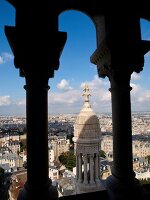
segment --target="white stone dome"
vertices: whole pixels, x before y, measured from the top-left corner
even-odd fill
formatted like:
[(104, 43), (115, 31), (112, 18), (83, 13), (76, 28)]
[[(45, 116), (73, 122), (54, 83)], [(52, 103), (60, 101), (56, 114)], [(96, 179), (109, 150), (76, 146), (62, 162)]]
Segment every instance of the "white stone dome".
[(95, 141), (99, 140), (101, 132), (99, 121), (99, 120), (95, 112), (93, 111), (89, 102), (89, 98), (87, 96), (91, 95), (88, 92), (87, 94), (87, 89), (83, 94), (83, 96), (85, 96), (83, 108), (81, 110), (75, 122), (74, 129), (74, 140), (76, 140), (84, 142), (84, 140), (91, 142), (91, 140), (95, 140)]

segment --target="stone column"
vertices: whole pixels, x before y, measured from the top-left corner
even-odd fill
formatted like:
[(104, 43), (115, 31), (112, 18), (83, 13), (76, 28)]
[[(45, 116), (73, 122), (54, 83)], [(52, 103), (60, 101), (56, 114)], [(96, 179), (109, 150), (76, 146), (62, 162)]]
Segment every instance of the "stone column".
[(41, 76), (36, 74), (37, 76), (28, 72), (25, 77), (26, 79), (26, 83), (25, 87), (26, 91), (26, 101), (27, 135), (27, 181), (23, 189), (20, 193), (18, 199), (19, 200), (26, 199), (24, 200), (39, 199), (57, 199), (58, 197), (56, 189), (51, 185), (51, 180), (49, 179), (48, 168), (48, 88), (49, 90), (48, 83), (48, 78), (41, 74)]
[(98, 155), (97, 153), (95, 156), (94, 164), (95, 172), (95, 179), (99, 184), (99, 177), (100, 179), (99, 175), (99, 171), (100, 169), (99, 168)]
[(79, 159), (79, 166), (78, 164), (79, 171), (78, 169), (79, 173), (79, 174), (78, 178), (80, 184), (82, 181), (82, 157), (80, 156), (82, 156), (80, 152), (78, 159)]
[(25, 77), (26, 81), (26, 106), (27, 128), (27, 181), (23, 189), (19, 195), (18, 200), (32, 200), (34, 199), (39, 200), (57, 199), (58, 197), (56, 190), (52, 187), (51, 182), (48, 177), (48, 113), (47, 104), (48, 98), (48, 79), (54, 76), (54, 70), (58, 70), (59, 66), (59, 59), (67, 38), (67, 33), (58, 31), (58, 13), (54, 4), (47, 1), (42, 2), (40, 1), (36, 1), (36, 7), (35, 2), (21, 1), (17, 1), (16, 6), (16, 19), (15, 21), (16, 27), (6, 27), (5, 32), (14, 55), (14, 63), (16, 68), (19, 68), (21, 76)]
[[(134, 16), (130, 13), (126, 13), (122, 10), (118, 16), (113, 14), (105, 15), (105, 19), (100, 21), (96, 20), (97, 26), (96, 24), (98, 38), (97, 42), (98, 46), (96, 50), (91, 57), (91, 62), (98, 66), (98, 73), (99, 77), (109, 77), (111, 86), (112, 113), (113, 131), (113, 157), (114, 159), (113, 164), (112, 175), (107, 180), (107, 184), (106, 184), (110, 194), (114, 194), (114, 198), (110, 195), (110, 199), (116, 199), (114, 200), (125, 199), (129, 199), (130, 195), (130, 191), (134, 195), (134, 199), (139, 198), (139, 181), (136, 180), (132, 165), (132, 142), (131, 119), (131, 112), (130, 93), (131, 89), (130, 84), (130, 78), (133, 71), (138, 72), (143, 71), (144, 61), (144, 55), (149, 49), (149, 44), (145, 41), (141, 40), (140, 16), (135, 14)], [(104, 28), (102, 34), (101, 33), (100, 27)]]
[(93, 159), (93, 155), (90, 155), (90, 184), (93, 184), (94, 182), (94, 169), (93, 162), (94, 164)]
[(79, 175), (79, 164), (78, 160), (79, 154), (76, 154), (76, 181), (78, 181)]
[(83, 156), (84, 164), (84, 184), (87, 184), (88, 183), (87, 176), (87, 155), (85, 155)]
[(119, 194), (120, 195), (128, 194), (129, 191), (133, 192), (132, 191), (136, 184), (135, 173), (134, 175), (132, 164), (132, 139), (131, 116), (131, 111), (130, 92), (132, 88), (130, 86), (130, 81), (131, 73), (132, 73), (127, 67), (129, 66), (122, 66), (122, 70), (112, 70), (110, 77), (111, 88), (110, 89), (111, 93), (112, 107), (112, 113), (113, 135), (113, 161), (112, 176), (108, 177), (107, 182), (107, 186), (109, 190), (115, 191), (115, 195)]

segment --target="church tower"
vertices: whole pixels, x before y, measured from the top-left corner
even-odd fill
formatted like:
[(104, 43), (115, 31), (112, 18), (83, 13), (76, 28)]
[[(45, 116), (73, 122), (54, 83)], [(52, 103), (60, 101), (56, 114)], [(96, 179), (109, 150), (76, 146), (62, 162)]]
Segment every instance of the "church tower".
[(92, 109), (89, 100), (90, 94), (88, 85), (85, 85), (82, 96), (83, 96), (84, 102), (83, 106), (78, 116), (77, 117), (74, 127), (74, 135), (73, 139), (75, 148), (76, 162), (76, 193), (80, 193), (96, 191), (100, 189), (100, 166), (99, 162), (100, 140), (101, 132), (100, 128), (99, 119), (98, 118)]

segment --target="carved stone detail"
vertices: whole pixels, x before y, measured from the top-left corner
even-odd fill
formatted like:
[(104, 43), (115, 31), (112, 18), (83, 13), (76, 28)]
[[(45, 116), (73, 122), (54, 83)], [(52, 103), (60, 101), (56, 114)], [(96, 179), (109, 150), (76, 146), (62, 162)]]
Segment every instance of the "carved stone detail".
[(86, 146), (77, 144), (77, 149), (76, 150), (78, 153), (89, 154), (97, 153), (99, 150), (99, 146), (98, 145), (92, 146), (94, 145), (90, 146)]

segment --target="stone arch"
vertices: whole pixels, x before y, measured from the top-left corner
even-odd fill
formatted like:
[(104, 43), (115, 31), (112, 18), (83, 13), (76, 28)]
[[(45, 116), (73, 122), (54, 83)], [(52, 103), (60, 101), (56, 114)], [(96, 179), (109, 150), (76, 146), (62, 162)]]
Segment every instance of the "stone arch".
[[(89, 32), (92, 32), (92, 42), (94, 42), (94, 47), (93, 51), (96, 47), (96, 41), (97, 43), (96, 39), (97, 39), (96, 33), (96, 29), (95, 22), (93, 24), (93, 22), (89, 16), (82, 12), (78, 10), (66, 10), (68, 11), (64, 11), (60, 13), (58, 20), (58, 31), (64, 31), (68, 32), (69, 35), (69, 32), (69, 28), (67, 28), (68, 30), (66, 30), (62, 27), (63, 28), (60, 28), (61, 24), (62, 23), (60, 19), (62, 18), (60, 17), (66, 14), (67, 14), (68, 18), (70, 14), (73, 14), (74, 17), (77, 13), (77, 17), (80, 16), (81, 18), (82, 20), (83, 18), (83, 22), (80, 21), (80, 22), (77, 23), (79, 24), (77, 28), (78, 28), (80, 24), (82, 27), (82, 23), (86, 22), (85, 23), (88, 25), (83, 24), (83, 25), (85, 28), (86, 29), (86, 26), (88, 30), (87, 31), (89, 30), (93, 30)], [(70, 23), (68, 24), (71, 25), (73, 28), (74, 24), (74, 21), (73, 21)], [(78, 36), (81, 38), (84, 36)], [(73, 31), (73, 29), (72, 28), (72, 31), (75, 32), (77, 31)], [(84, 31), (86, 34), (86, 30)], [(66, 44), (68, 42), (67, 40)], [(66, 20), (67, 22), (67, 17)], [(89, 57), (91, 56), (90, 54)], [(92, 51), (91, 53), (93, 53)], [(91, 38), (91, 35), (90, 36)], [(84, 38), (83, 39), (84, 41)]]
[[(25, 71), (27, 98), (27, 128), (28, 140), (27, 144), (28, 166), (28, 180), (20, 194), (18, 199), (58, 199), (57, 194), (51, 185), (51, 183), (48, 179), (48, 157), (47, 134), (47, 101), (48, 79), (53, 76), (53, 72), (58, 66), (58, 62), (60, 55), (58, 51), (62, 46), (60, 39), (65, 44), (65, 37), (63, 38), (62, 33), (57, 32), (57, 21), (58, 15), (62, 10), (73, 9), (78, 9), (89, 14), (94, 19), (103, 13), (106, 17), (108, 5), (98, 7), (98, 0), (89, 0), (85, 1), (81, 0), (58, 0), (52, 2), (47, 9), (48, 1), (40, 2), (42, 1), (36, 2), (36, 10), (35, 7), (35, 2), (28, 7), (29, 2), (23, 1), (16, 1), (21, 2), (25, 4), (18, 3), (21, 7), (16, 8), (17, 12), (16, 24), (18, 33), (17, 34), (17, 52), (15, 52), (18, 57), (18, 63), (17, 67)], [(112, 9), (106, 24), (110, 26), (109, 42), (110, 42), (112, 57), (112, 64), (109, 68), (111, 87), (113, 116), (112, 114), (114, 128), (113, 132), (114, 144), (114, 164), (112, 176), (107, 181), (107, 188), (108, 192), (115, 199), (119, 197), (125, 199), (129, 198), (127, 194), (139, 195), (143, 196), (141, 190), (135, 178), (132, 167), (131, 113), (130, 96), (130, 92), (131, 88), (129, 84), (132, 71), (136, 71), (137, 64), (140, 72), (143, 62), (143, 54), (149, 49), (149, 45), (142, 42), (137, 41), (138, 45), (133, 40), (137, 34), (136, 29), (133, 30), (131, 13), (131, 6), (127, 5), (130, 10), (130, 13), (125, 10), (126, 14), (121, 12), (122, 4), (117, 17), (114, 9)], [(39, 42), (37, 42), (35, 35), (44, 38)], [(105, 25), (104, 28), (104, 36), (99, 34), (99, 38), (105, 37)], [(139, 19), (142, 15), (140, 11), (136, 17)], [(28, 43), (24, 42), (25, 35), (28, 40)], [(135, 53), (135, 47), (138, 47), (139, 51)], [(100, 53), (96, 51), (98, 59), (100, 57)], [(149, 18), (149, 14), (143, 16), (145, 18)], [(133, 65), (133, 70), (129, 69), (131, 65)], [(102, 42), (98, 39), (98, 45)], [(127, 32), (132, 28), (129, 35)], [(27, 52), (28, 57), (23, 53)], [(136, 58), (140, 55), (140, 60)], [(132, 59), (132, 54), (134, 55), (134, 59)], [(97, 19), (98, 23), (101, 19)], [(10, 32), (16, 28), (9, 30)], [(49, 51), (52, 54), (49, 56)], [(38, 55), (40, 59), (37, 60)], [(43, 57), (45, 62), (43, 64)]]
[(106, 36), (105, 23), (105, 18), (106, 14), (107, 14), (105, 5), (101, 3), (101, 7), (99, 7), (97, 0), (95, 0), (95, 2), (89, 0), (85, 2), (84, 2), (81, 0), (78, 1), (78, 2), (70, 0), (66, 0), (66, 1), (62, 3), (62, 1), (60, 0), (57, 1), (57, 6), (54, 7), (57, 14), (58, 19), (60, 15), (64, 12), (70, 11), (72, 10), (80, 12), (90, 18), (94, 25), (96, 30), (96, 34), (97, 46), (103, 41)]

